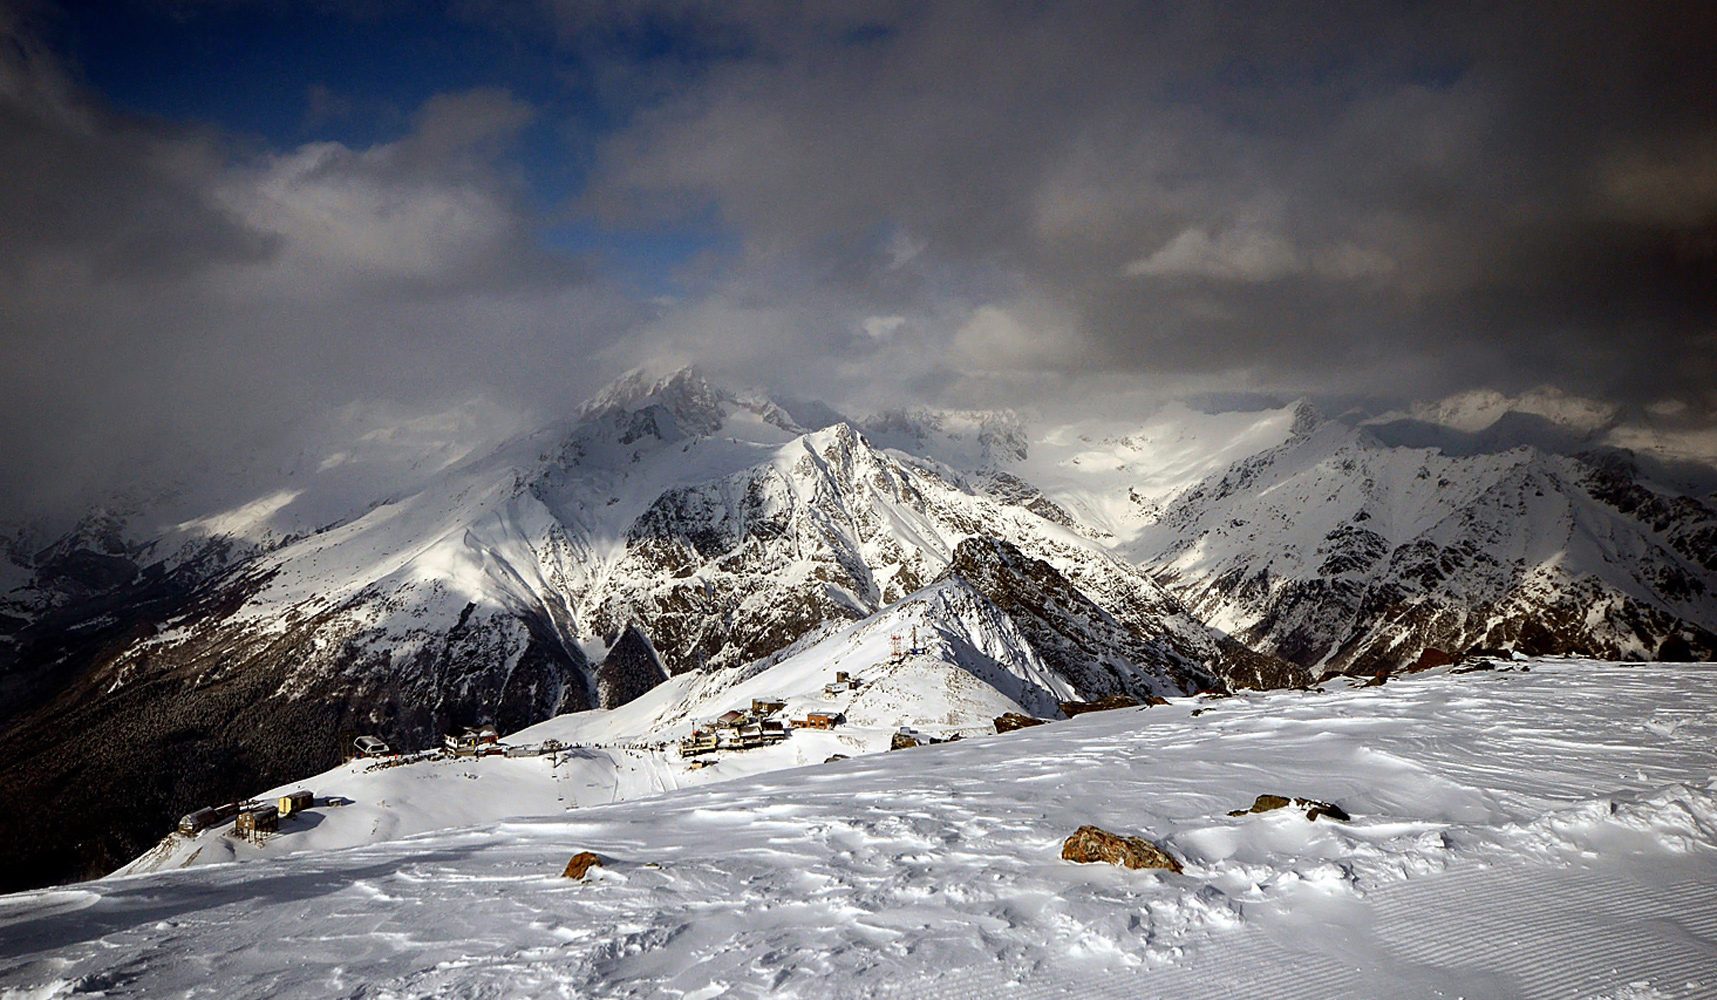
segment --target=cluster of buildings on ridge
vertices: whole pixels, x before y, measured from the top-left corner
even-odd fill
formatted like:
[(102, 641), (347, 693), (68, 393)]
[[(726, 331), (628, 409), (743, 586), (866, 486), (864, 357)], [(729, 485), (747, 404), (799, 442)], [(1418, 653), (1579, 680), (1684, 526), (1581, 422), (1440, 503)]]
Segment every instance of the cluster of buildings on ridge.
[[(794, 729), (832, 729), (844, 722), (844, 717), (839, 711), (809, 711), (800, 719), (779, 718), (786, 708), (786, 702), (770, 699), (753, 699), (749, 708), (730, 710), (709, 723), (697, 726), (679, 744), (681, 757), (694, 757), (723, 750), (743, 750), (770, 745), (784, 741)], [(858, 690), (863, 684), (845, 671), (837, 671), (834, 681), (823, 687), (824, 696), (832, 698), (844, 692)]]
[(192, 835), (230, 820), (234, 821), (234, 833), (242, 838), (260, 842), (279, 829), (280, 820), (313, 807), (316, 803), (313, 794), (308, 790), (299, 790), (281, 797), (274, 803), (253, 800), (200, 808), (182, 817), (176, 831), (185, 835)]

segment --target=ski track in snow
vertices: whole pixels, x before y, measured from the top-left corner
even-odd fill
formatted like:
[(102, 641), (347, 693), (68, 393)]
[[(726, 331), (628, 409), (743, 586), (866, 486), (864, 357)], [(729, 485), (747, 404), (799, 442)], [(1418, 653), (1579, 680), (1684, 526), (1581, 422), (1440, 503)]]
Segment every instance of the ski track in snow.
[[(873, 997), (958, 998), (1129, 997), (1717, 998), (1717, 666), (1533, 661), (1530, 670), (1414, 677), (1378, 687), (1176, 700), (1170, 707), (1100, 713), (1016, 733), (772, 773), (641, 799), (349, 848), (94, 882), (0, 898), (0, 996), (13, 997)], [(1061, 862), (1060, 840), (1083, 822), (1153, 838), (1187, 861), (1184, 876)], [(1308, 821), (1294, 809), (1230, 818), (1262, 792), (1339, 802), (1354, 822)], [(582, 883), (558, 877), (568, 856), (587, 848), (608, 859)]]

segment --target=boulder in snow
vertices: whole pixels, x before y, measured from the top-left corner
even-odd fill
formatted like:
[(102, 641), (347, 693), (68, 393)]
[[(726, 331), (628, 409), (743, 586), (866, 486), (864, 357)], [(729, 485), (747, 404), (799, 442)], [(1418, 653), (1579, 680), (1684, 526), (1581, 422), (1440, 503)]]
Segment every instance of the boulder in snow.
[(1454, 658), (1448, 653), (1435, 647), (1426, 647), (1421, 653), (1416, 662), (1408, 668), (1408, 672), (1412, 673), (1447, 665), (1454, 662)]
[(593, 852), (583, 851), (571, 857), (563, 873), (563, 877), (582, 880), (590, 868), (603, 866), (602, 859)]
[(1288, 798), (1271, 794), (1260, 794), (1250, 808), (1231, 811), (1229, 816), (1241, 816), (1272, 811), (1292, 805), (1305, 809), (1308, 821), (1314, 821), (1321, 816), (1327, 816), (1334, 820), (1347, 821), (1352, 818), (1340, 807), (1331, 803), (1301, 798)]
[(1160, 868), (1179, 873), (1183, 870), (1180, 862), (1166, 851), (1140, 837), (1116, 834), (1091, 825), (1085, 825), (1076, 830), (1064, 843), (1061, 855), (1063, 859), (1082, 864), (1104, 862), (1131, 869)]

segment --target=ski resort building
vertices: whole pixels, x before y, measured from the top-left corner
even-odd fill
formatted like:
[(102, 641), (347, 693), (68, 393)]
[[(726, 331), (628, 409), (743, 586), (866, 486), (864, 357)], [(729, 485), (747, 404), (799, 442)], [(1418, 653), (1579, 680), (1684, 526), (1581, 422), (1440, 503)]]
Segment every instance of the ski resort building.
[(279, 798), (277, 808), (280, 817), (286, 817), (309, 808), (314, 804), (313, 794), (308, 790), (299, 790)]
[(861, 686), (861, 681), (852, 677), (848, 672), (838, 671), (834, 681), (824, 685), (823, 692), (825, 697), (832, 698), (846, 691), (857, 691)]
[(843, 714), (836, 712), (810, 712), (802, 719), (793, 721), (793, 725), (798, 728), (809, 728), (825, 730), (833, 729), (838, 725), (845, 721)]
[(239, 810), (239, 806), (235, 803), (201, 808), (182, 817), (178, 825), (179, 832), (188, 835), (197, 833), (233, 817)]
[(245, 809), (237, 814), (234, 833), (242, 837), (255, 838), (278, 831), (280, 814), (278, 808), (272, 804)]
[(679, 745), (682, 757), (694, 756), (713, 752), (720, 748), (714, 731), (694, 729), (691, 735), (681, 741)]
[(384, 741), (374, 735), (362, 735), (355, 738), (352, 746), (359, 757), (384, 757), (392, 754), (391, 747)]
[(484, 747), (499, 743), (498, 731), (493, 724), (485, 724), (478, 727), (465, 727), (459, 733), (447, 735), (444, 739), (445, 748), (458, 756), (472, 756), (481, 753)]

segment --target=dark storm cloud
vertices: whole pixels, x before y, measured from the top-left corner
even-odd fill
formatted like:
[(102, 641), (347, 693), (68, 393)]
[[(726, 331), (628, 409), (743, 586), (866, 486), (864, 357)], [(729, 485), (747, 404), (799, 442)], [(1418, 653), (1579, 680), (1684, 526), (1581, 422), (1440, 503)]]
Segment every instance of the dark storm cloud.
[(592, 284), (583, 265), (545, 255), (515, 182), (496, 166), (496, 155), (535, 112), (503, 91), (482, 89), (432, 97), (400, 140), (361, 149), (323, 142), (277, 152), (239, 145), (214, 130), (153, 123), (114, 113), (68, 78), (59, 60), (15, 29), (0, 56), (0, 275), (0, 438), (8, 442), (0, 476), (0, 507), (10, 519), (62, 508), (122, 484), (174, 482), (188, 469), (261, 455), (288, 459), (322, 431), (352, 402), (381, 401), (406, 410), (452, 406), (480, 393), (514, 408), (555, 404), (598, 384), (587, 355), (636, 318), (635, 307)]
[[(663, 16), (705, 20), (733, 10), (752, 47), (613, 139), (590, 208), (619, 217), (714, 207), (744, 237), (749, 259), (735, 275), (735, 301), (774, 284), (778, 268), (822, 274), (801, 296), (858, 328), (866, 310), (904, 315), (900, 328), (937, 341), (922, 363), (952, 346), (967, 367), (1236, 376), (1297, 391), (1424, 395), (1484, 384), (1519, 389), (1545, 380), (1627, 401), (1709, 394), (1717, 256), (1717, 100), (1712, 89), (1717, 17), (1706, 4), (1479, 5), (949, 4), (740, 8), (669, 4)], [(887, 233), (925, 248), (904, 267), (889, 258)], [(869, 244), (870, 268), (850, 267), (852, 252)], [(911, 360), (872, 343), (893, 370)]]
[[(512, 409), (553, 410), (627, 365), (689, 362), (851, 409), (916, 401), (985, 405), (1043, 404), (1105, 392), (1305, 394), (1384, 406), (1481, 386), (1516, 391), (1545, 382), (1697, 424), (1717, 412), (1717, 65), (1717, 14), (1709, 4), (1037, 3), (451, 2), (445, 10), (492, 65), (530, 64), (534, 91), (413, 81), (423, 100), (404, 133), (374, 144), (240, 140), (214, 122), (165, 124), (118, 112), (66, 74), (64, 58), (37, 45), (20, 7), (0, 1), (0, 360), (2, 364), (0, 506), (60, 500), (165, 453), (308, 448), (302, 426), (334, 407), (373, 402), (398, 415), (483, 394)], [(545, 250), (569, 224), (600, 261), (632, 240), (666, 296), (640, 303), (594, 265)], [(293, 82), (309, 101), (289, 130), (352, 118), (373, 101), (361, 78)], [(383, 2), (359, 12), (373, 26), (417, 9)], [(536, 160), (510, 155), (522, 135), (536, 136)]]

